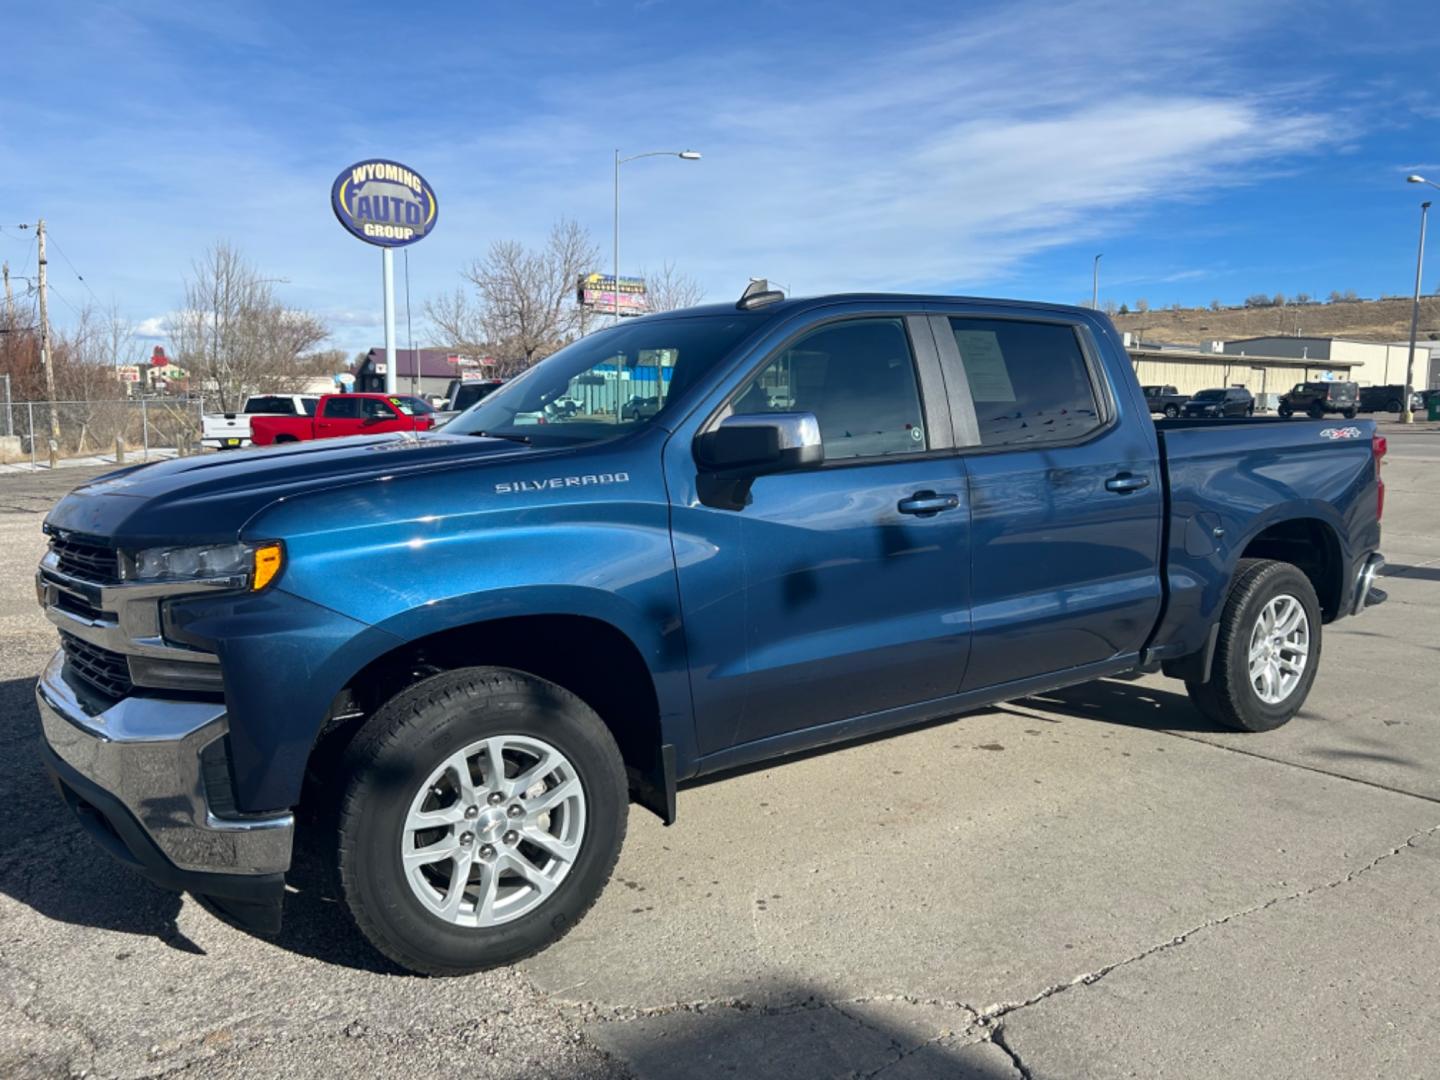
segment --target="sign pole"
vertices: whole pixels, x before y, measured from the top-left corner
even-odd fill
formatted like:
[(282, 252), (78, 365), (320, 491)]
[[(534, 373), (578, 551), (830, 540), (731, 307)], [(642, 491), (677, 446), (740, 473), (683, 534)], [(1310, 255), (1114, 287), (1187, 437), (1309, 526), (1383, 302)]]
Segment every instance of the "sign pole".
[(393, 248), (383, 246), (382, 251), (384, 306), (385, 351), (386, 357), (385, 393), (392, 395), (397, 394), (396, 343), (396, 334), (394, 304), (394, 287)]

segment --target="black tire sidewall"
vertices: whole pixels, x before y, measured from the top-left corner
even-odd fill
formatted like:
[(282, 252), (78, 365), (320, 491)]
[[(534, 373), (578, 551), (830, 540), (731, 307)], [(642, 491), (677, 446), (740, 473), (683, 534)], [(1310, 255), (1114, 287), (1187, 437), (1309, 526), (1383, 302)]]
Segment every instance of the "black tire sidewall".
[[(1242, 598), (1232, 611), (1228, 604), (1225, 614), (1227, 625), (1222, 628), (1223, 655), (1217, 655), (1216, 687), (1226, 699), (1236, 725), (1250, 731), (1270, 731), (1286, 723), (1303, 707), (1318, 671), (1322, 648), (1321, 612), (1311, 581), (1298, 569), (1285, 563), (1267, 563), (1248, 588), (1240, 581)], [(1297, 598), (1304, 608), (1310, 631), (1310, 640), (1305, 669), (1297, 686), (1283, 701), (1273, 704), (1262, 701), (1251, 684), (1249, 676), (1249, 643), (1257, 618), (1267, 603), (1283, 593)]]
[[(342, 877), (348, 903), (362, 931), (383, 952), (407, 968), (433, 974), (459, 974), (512, 963), (541, 950), (564, 935), (586, 913), (610, 877), (624, 836), (628, 801), (624, 770), (611, 737), (598, 717), (573, 695), (541, 680), (511, 672), (500, 672), (501, 679), (480, 675), (470, 681), (443, 675), (402, 694), (373, 718), (389, 729), (384, 737), (358, 749), (341, 816)], [(496, 927), (474, 928), (449, 924), (428, 911), (412, 893), (399, 858), (405, 818), (420, 784), (451, 754), (478, 740), (503, 733), (538, 738), (557, 748), (574, 765), (586, 797), (586, 822), (576, 863), (554, 893), (532, 912)], [(400, 716), (387, 716), (395, 705)]]
[(1166, 418), (1176, 418), (1179, 414), (1179, 408), (1173, 405), (1168, 405), (1163, 408), (1163, 413)]

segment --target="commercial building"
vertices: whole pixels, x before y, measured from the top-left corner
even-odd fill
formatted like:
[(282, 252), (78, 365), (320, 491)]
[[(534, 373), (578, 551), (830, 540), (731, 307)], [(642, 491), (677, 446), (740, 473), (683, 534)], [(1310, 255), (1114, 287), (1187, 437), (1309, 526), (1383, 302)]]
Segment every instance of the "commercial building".
[(1256, 355), (1126, 341), (1139, 383), (1143, 385), (1174, 386), (1180, 393), (1190, 395), (1205, 389), (1243, 385), (1254, 394), (1260, 409), (1274, 408), (1279, 396), (1301, 382), (1353, 378), (1351, 371), (1355, 364), (1353, 360), (1320, 360), (1303, 357)]
[[(485, 365), (483, 361), (478, 365), (456, 356), (443, 348), (396, 349), (397, 391), (404, 394), (416, 393), (422, 396), (443, 395), (451, 380), (463, 377), (467, 374), (478, 375)], [(371, 348), (355, 371), (355, 390), (362, 392), (383, 392), (385, 388), (385, 348)]]
[[(1344, 364), (1350, 379), (1362, 386), (1404, 384), (1409, 345), (1359, 341), (1340, 338), (1280, 336), (1276, 335), (1242, 339), (1217, 343), (1226, 355), (1280, 357), (1305, 360), (1323, 370), (1339, 370)], [(1415, 381), (1417, 387), (1425, 388), (1429, 379), (1428, 343), (1417, 346)]]

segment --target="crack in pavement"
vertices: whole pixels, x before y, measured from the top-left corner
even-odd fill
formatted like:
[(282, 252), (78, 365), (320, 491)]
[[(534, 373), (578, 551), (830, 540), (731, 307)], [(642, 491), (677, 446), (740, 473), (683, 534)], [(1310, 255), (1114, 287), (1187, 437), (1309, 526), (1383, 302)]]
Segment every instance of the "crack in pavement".
[(1416, 846), (1416, 842), (1440, 831), (1440, 824), (1413, 833), (1401, 844), (1380, 854), (1369, 862), (1338, 879), (1272, 898), (1264, 902), (1199, 924), (1168, 940), (1152, 946), (1133, 955), (1076, 976), (1066, 982), (1053, 984), (1024, 1000), (992, 1004), (979, 1012), (980, 1024), (994, 1024), (1011, 1014), (1079, 986), (1089, 986), (1098, 982), (1115, 970), (1184, 944), (1195, 935), (1249, 916), (1281, 904), (1304, 899), (1321, 892), (1349, 884), (1387, 860)]

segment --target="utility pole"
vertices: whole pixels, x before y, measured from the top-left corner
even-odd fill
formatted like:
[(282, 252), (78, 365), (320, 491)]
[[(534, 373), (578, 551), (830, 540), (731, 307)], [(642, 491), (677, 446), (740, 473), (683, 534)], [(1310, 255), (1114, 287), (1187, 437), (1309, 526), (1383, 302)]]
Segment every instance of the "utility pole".
[(1420, 300), (1422, 284), (1423, 262), (1427, 217), (1431, 202), (1426, 201), (1421, 204), (1421, 220), (1410, 333), (1403, 406), (1401, 414), (1401, 421), (1407, 424), (1414, 423), (1414, 417), (1411, 399), (1413, 391), (1414, 364)]
[(3, 274), (5, 301), (6, 328), (13, 331), (14, 323), (14, 313), (13, 294), (11, 285), (8, 261), (0, 265), (0, 270)]
[[(49, 465), (53, 470), (57, 465), (60, 434), (56, 409), (54, 377), (49, 337), (47, 293), (47, 262), (45, 246), (45, 223), (41, 218), (37, 224), (38, 297), (39, 309), (40, 355), (45, 378), (49, 415)], [(33, 446), (33, 425), (31, 436)]]

